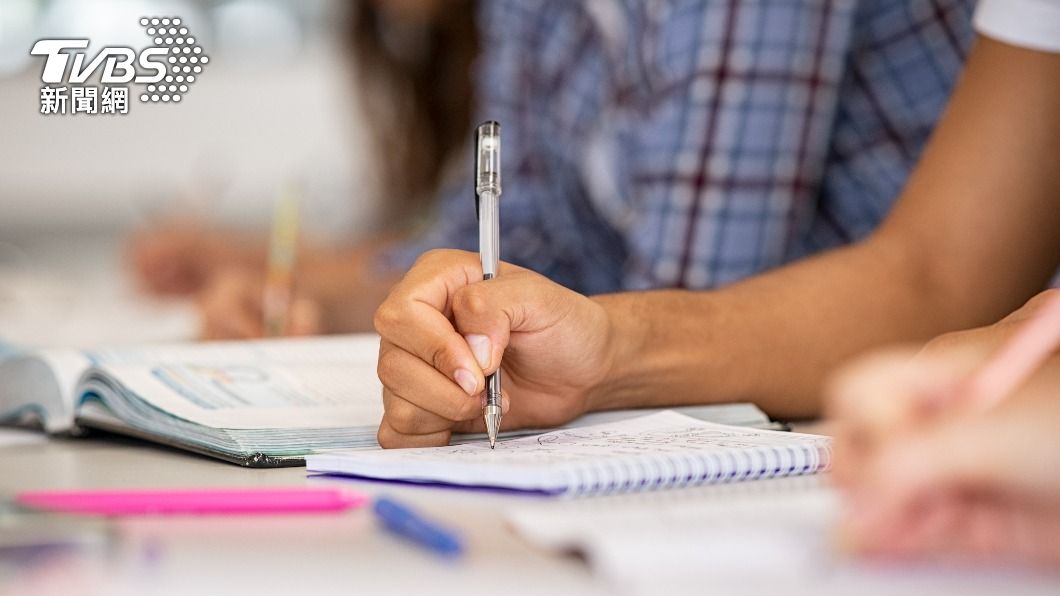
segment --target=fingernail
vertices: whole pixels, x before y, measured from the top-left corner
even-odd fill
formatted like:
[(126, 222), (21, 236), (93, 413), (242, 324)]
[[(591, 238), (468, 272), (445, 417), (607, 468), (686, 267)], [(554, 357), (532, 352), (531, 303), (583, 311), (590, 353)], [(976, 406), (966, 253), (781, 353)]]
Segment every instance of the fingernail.
[(485, 369), (488, 368), (491, 362), (491, 355), (492, 349), (491, 342), (488, 336), (477, 334), (466, 335), (465, 338), (481, 368)]
[(502, 413), (507, 414), (510, 409), (510, 401), (507, 395), (502, 395)]
[(468, 395), (473, 395), (476, 393), (477, 385), (475, 375), (466, 369), (460, 368), (454, 374), (454, 379)]

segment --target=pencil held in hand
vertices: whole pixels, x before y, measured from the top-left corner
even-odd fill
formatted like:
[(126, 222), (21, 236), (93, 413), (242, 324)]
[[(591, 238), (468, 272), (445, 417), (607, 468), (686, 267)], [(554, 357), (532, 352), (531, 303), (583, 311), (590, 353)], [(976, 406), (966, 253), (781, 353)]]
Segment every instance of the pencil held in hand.
[(299, 196), (293, 188), (286, 191), (277, 201), (274, 211), (268, 258), (266, 280), (263, 299), (264, 330), (266, 336), (275, 337), (286, 335), (289, 327), (289, 314), (292, 298), (293, 274), (296, 259), (299, 228)]

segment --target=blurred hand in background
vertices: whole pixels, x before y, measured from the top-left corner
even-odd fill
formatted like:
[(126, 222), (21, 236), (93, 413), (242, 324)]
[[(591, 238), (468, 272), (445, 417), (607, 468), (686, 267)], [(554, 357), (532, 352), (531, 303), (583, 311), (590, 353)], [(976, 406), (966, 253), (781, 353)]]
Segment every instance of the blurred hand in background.
[(145, 290), (153, 294), (172, 295), (191, 295), (204, 289), (218, 272), (229, 268), (264, 269), (267, 249), (264, 240), (245, 232), (223, 231), (198, 220), (176, 219), (152, 228), (141, 229), (132, 236), (128, 249), (128, 256), (136, 278)]
[(1060, 358), (1054, 356), (1017, 394), (993, 409), (978, 412), (962, 406), (959, 384), (988, 358), (1000, 342), (1041, 305), (1043, 294), (996, 325), (940, 337), (920, 352), (898, 351), (867, 356), (839, 373), (830, 387), (830, 413), (838, 422), (834, 478), (848, 498), (849, 511), (842, 531), (848, 545), (857, 551), (879, 557), (1007, 561), (1060, 566), (1060, 410)]

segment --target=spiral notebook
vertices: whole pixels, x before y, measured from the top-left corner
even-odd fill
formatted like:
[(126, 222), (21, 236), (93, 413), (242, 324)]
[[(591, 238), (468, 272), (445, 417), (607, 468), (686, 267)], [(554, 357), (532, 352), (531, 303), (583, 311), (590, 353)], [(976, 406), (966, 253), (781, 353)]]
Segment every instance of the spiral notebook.
[(816, 473), (828, 468), (830, 457), (829, 439), (821, 436), (738, 427), (705, 422), (670, 410), (617, 422), (558, 431), (501, 441), (493, 451), (483, 442), (443, 447), (364, 452), (328, 452), (307, 457), (307, 471), (378, 479), (516, 490), (570, 496), (607, 494)]

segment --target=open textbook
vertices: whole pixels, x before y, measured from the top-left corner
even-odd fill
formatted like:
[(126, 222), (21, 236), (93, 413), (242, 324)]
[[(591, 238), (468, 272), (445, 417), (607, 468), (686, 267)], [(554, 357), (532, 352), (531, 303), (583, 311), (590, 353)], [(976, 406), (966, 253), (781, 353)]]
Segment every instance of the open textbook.
[(379, 451), (321, 453), (307, 457), (308, 471), (381, 479), (520, 490), (570, 496), (597, 495), (816, 473), (828, 467), (830, 456), (829, 439), (819, 436), (730, 426), (707, 422), (669, 410), (615, 422), (559, 430), (538, 435), (498, 441), (495, 451), (482, 442), (442, 447)]
[[(127, 434), (255, 467), (302, 465), (306, 454), (337, 449), (378, 448), (375, 435), (382, 413), (381, 387), (375, 372), (379, 338), (373, 334), (319, 338), (177, 344), (135, 348), (84, 350), (46, 350), (0, 362), (0, 422), (19, 424), (39, 423), (49, 433), (76, 433), (81, 428), (96, 428)], [(681, 409), (690, 415), (731, 424), (757, 426), (770, 424), (767, 416), (750, 404), (703, 406)], [(573, 422), (572, 427), (638, 415), (639, 411), (592, 413)], [(475, 436), (455, 437), (453, 442), (477, 440)]]

